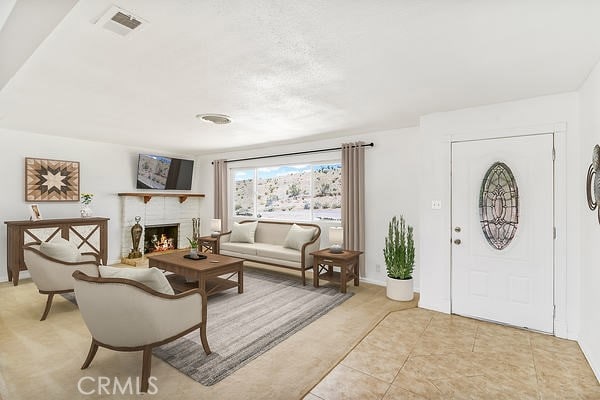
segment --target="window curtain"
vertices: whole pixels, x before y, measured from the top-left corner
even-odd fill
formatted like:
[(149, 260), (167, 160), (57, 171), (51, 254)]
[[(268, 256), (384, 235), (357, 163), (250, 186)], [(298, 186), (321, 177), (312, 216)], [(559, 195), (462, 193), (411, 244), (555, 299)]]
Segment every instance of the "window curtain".
[(229, 230), (228, 225), (228, 209), (227, 202), (228, 186), (227, 167), (226, 160), (221, 159), (213, 161), (214, 169), (214, 218), (221, 220), (222, 232), (225, 232)]
[[(364, 151), (363, 142), (343, 143), (342, 146), (342, 218), (344, 242), (344, 247), (351, 250), (364, 251), (365, 243), (365, 207), (364, 194), (365, 190), (364, 175)], [(364, 255), (361, 255), (359, 266), (360, 275), (365, 276)]]

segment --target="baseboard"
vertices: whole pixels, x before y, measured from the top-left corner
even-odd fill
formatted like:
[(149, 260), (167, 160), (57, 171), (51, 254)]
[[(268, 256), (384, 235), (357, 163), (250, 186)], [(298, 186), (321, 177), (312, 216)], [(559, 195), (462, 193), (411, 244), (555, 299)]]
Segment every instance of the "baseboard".
[(588, 362), (598, 381), (600, 381), (600, 364), (600, 360), (594, 360), (588, 355), (592, 353), (589, 351), (589, 347), (586, 340), (579, 340), (578, 343), (585, 357)]
[(386, 286), (386, 283), (381, 281), (367, 278), (361, 276), (360, 281), (363, 282), (380, 286)]

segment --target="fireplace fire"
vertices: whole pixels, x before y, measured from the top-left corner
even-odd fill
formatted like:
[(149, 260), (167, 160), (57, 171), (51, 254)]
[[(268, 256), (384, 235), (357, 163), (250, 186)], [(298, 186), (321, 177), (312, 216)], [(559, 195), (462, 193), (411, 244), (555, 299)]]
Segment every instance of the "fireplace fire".
[(170, 225), (151, 225), (145, 227), (144, 238), (144, 252), (145, 254), (165, 251), (177, 249), (177, 243), (179, 224), (174, 224)]

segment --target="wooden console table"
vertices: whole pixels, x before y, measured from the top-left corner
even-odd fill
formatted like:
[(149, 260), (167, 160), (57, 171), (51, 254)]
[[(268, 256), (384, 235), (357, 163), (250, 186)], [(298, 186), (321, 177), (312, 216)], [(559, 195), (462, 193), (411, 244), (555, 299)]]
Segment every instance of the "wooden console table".
[(93, 252), (100, 255), (103, 265), (107, 263), (108, 244), (107, 229), (109, 218), (99, 217), (92, 217), (88, 218), (49, 219), (34, 221), (27, 220), (19, 221), (5, 221), (7, 228), (7, 265), (8, 279), (13, 282), (14, 287), (18, 285), (20, 271), (27, 269), (24, 262), (23, 251), (23, 245), (34, 242), (47, 242), (59, 236), (76, 244), (80, 252)]

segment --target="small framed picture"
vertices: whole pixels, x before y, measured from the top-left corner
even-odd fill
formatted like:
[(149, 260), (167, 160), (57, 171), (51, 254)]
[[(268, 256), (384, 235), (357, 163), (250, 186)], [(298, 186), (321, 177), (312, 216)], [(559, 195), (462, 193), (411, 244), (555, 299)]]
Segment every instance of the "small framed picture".
[(40, 211), (38, 204), (31, 204), (29, 206), (28, 205), (31, 216), (31, 220), (37, 221), (38, 220), (42, 220), (43, 218)]

